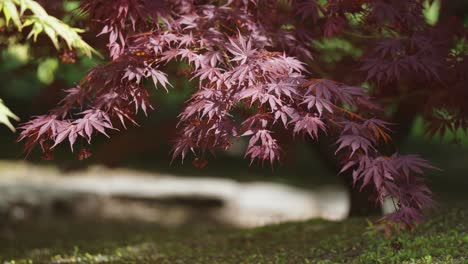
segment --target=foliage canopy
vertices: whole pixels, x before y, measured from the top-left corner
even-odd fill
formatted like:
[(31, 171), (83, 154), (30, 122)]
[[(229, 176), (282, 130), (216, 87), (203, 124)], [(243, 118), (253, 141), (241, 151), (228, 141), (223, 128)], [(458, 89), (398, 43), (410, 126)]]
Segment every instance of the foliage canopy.
[[(436, 8), (425, 1), (371, 0), (294, 0), (288, 1), (266, 0), (193, 1), (189, 0), (162, 1), (140, 0), (84, 0), (80, 9), (89, 16), (89, 21), (100, 23), (98, 36), (106, 36), (110, 62), (91, 69), (77, 86), (66, 90), (66, 95), (56, 108), (23, 124), (19, 140), (25, 140), (28, 153), (38, 144), (46, 154), (52, 153), (57, 145), (67, 141), (73, 151), (79, 138), (88, 143), (98, 134), (109, 136), (109, 132), (136, 123), (135, 115), (153, 109), (147, 87), (170, 89), (166, 64), (180, 60), (191, 66), (182, 73), (199, 84), (179, 116), (179, 134), (173, 150), (173, 157), (185, 159), (190, 153), (197, 162), (216, 150), (229, 148), (235, 138), (246, 137), (250, 140), (244, 155), (253, 161), (273, 163), (281, 159), (281, 145), (289, 138), (300, 137), (315, 140), (328, 136), (335, 139), (336, 157), (342, 165), (342, 171), (351, 171), (355, 185), (372, 188), (375, 194), (371, 199), (380, 204), (387, 197), (395, 198), (397, 211), (383, 219), (411, 225), (422, 219), (424, 210), (432, 206), (432, 196), (422, 177), (425, 169), (435, 168), (418, 156), (389, 153), (385, 149), (391, 148), (390, 123), (382, 120), (385, 108), (378, 103), (403, 105), (407, 98), (428, 121), (427, 133), (467, 130), (466, 79), (467, 64), (466, 25), (455, 15), (450, 16), (449, 4), (439, 18), (425, 7)], [(319, 43), (335, 37), (361, 50), (352, 55), (353, 60), (336, 63), (333, 58), (324, 64)], [(325, 69), (333, 63), (332, 71)]]

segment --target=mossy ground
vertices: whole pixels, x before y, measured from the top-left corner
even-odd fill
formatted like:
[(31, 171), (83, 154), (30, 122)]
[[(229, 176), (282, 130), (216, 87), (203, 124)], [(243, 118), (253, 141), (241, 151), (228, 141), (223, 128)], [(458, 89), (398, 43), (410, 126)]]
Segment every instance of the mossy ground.
[(29, 228), (18, 228), (16, 244), (1, 242), (0, 255), (4, 256), (5, 263), (468, 263), (468, 207), (462, 206), (438, 211), (424, 224), (414, 229), (387, 237), (362, 218), (354, 218), (341, 222), (330, 222), (318, 220), (281, 224), (246, 230), (240, 230), (210, 226), (186, 227), (181, 229), (169, 230), (149, 225), (125, 223), (72, 223), (68, 222), (49, 224), (31, 223)]
[[(411, 231), (394, 234), (389, 237), (369, 226), (367, 220), (372, 221), (376, 219), (354, 218), (341, 222), (331, 222), (316, 220), (268, 226), (254, 229), (242, 230), (217, 226), (208, 223), (196, 224), (175, 229), (169, 229), (154, 225), (138, 223), (81, 222), (76, 219), (68, 220), (37, 220), (3, 228), (0, 222), (0, 263), (191, 263), (371, 263), (468, 263), (468, 198), (466, 190), (467, 185), (468, 153), (465, 148), (458, 148), (446, 145), (430, 145), (423, 142), (416, 143), (405, 148), (409, 154), (415, 150), (445, 171), (431, 173), (428, 177), (431, 187), (437, 195), (436, 200), (440, 202), (439, 211), (433, 213), (427, 222)], [(301, 186), (313, 186), (326, 180), (335, 179), (319, 162), (312, 164), (308, 155), (303, 155), (306, 166), (302, 173), (298, 165), (297, 171), (286, 168), (275, 170), (275, 174), (268, 171), (252, 168), (250, 174), (235, 169), (245, 166), (230, 162), (230, 168), (223, 163), (213, 163), (208, 167), (221, 167), (217, 172), (214, 168), (212, 176), (235, 177), (242, 175), (254, 175), (239, 180), (269, 180)], [(176, 173), (192, 175), (193, 171), (187, 169)], [(205, 170), (197, 173), (207, 175), (209, 171)]]

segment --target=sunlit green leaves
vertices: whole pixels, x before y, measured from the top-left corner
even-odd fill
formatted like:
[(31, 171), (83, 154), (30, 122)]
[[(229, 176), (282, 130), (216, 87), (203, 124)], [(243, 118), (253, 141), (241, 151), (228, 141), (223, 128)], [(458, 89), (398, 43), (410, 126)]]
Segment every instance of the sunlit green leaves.
[[(3, 11), (8, 26), (10, 19), (21, 32), (23, 28), (31, 27), (28, 37), (36, 41), (39, 34), (45, 33), (50, 39), (56, 48), (60, 49), (59, 39), (63, 39), (69, 49), (75, 49), (79, 50), (88, 56), (99, 53), (84, 41), (79, 34), (83, 32), (83, 29), (74, 28), (69, 26), (60, 20), (52, 16), (48, 15), (42, 6), (33, 0), (3, 0), (0, 4), (0, 11)], [(31, 15), (23, 15), (27, 9), (33, 14)]]
[(0, 124), (3, 124), (7, 126), (10, 130), (15, 131), (15, 129), (13, 125), (11, 124), (10, 119), (15, 119), (13, 120), (19, 121), (19, 118), (8, 109), (3, 103), (2, 99), (0, 99)]
[[(27, 38), (32, 38), (35, 42), (40, 34), (46, 34), (52, 42), (56, 49), (60, 49), (61, 40), (64, 41), (68, 49), (78, 50), (90, 57), (93, 53), (99, 55), (99, 53), (84, 41), (79, 34), (84, 31), (80, 29), (71, 27), (55, 17), (49, 15), (43, 7), (34, 0), (0, 0), (0, 17), (2, 13), (6, 22), (6, 26), (14, 25), (20, 32), (27, 28), (31, 28)], [(9, 46), (8, 50), (2, 51), (2, 57), (7, 57), (10, 62), (9, 68), (20, 66), (27, 62), (29, 51), (28, 45), (15, 45)], [(57, 59), (49, 58), (39, 63), (37, 71), (37, 77), (43, 84), (49, 84), (53, 82), (55, 78), (55, 72), (57, 71), (59, 64)], [(0, 99), (0, 124), (4, 124), (14, 131), (14, 128), (9, 119), (18, 119), (18, 117), (11, 112)]]
[(15, 25), (21, 30), (21, 26), (20, 15), (15, 4), (12, 0), (3, 0), (0, 4), (0, 11), (3, 10), (3, 13), (6, 19), (7, 24), (8, 26), (11, 19)]
[(427, 23), (430, 25), (434, 25), (438, 22), (441, 5), (441, 1), (439, 0), (426, 0), (424, 3), (424, 8), (423, 12)]

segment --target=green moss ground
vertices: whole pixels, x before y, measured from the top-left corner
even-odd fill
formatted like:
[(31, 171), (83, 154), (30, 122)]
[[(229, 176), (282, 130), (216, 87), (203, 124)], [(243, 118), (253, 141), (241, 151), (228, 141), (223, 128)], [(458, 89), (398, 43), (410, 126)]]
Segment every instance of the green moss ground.
[[(342, 222), (330, 222), (317, 220), (268, 226), (262, 228), (243, 230), (217, 226), (210, 223), (200, 223), (176, 229), (170, 229), (148, 224), (134, 223), (84, 222), (59, 220), (53, 221), (35, 219), (31, 222), (21, 223), (5, 228), (0, 224), (0, 263), (190, 263), (379, 263), (468, 263), (468, 195), (467, 191), (468, 151), (464, 148), (440, 144), (428, 144), (418, 141), (406, 146), (402, 151), (406, 153), (418, 152), (438, 167), (443, 168), (443, 172), (431, 172), (427, 178), (436, 195), (436, 200), (440, 202), (440, 211), (434, 213), (427, 222), (411, 232), (407, 232), (388, 238), (368, 225), (367, 219), (361, 218), (348, 219)], [(219, 174), (214, 162), (208, 166), (214, 171), (203, 170), (198, 174), (228, 177), (243, 181), (256, 180), (268, 180), (306, 187), (339, 181), (318, 162), (312, 164), (307, 155), (303, 154), (307, 170), (281, 168), (272, 173), (267, 170), (249, 168), (249, 172), (236, 170), (240, 163), (231, 163), (230, 168), (219, 162)], [(194, 170), (182, 169), (177, 173), (192, 175)]]
[(0, 242), (0, 255), (4, 256), (5, 263), (468, 263), (468, 207), (464, 206), (439, 211), (424, 224), (412, 231), (386, 238), (382, 232), (378, 231), (362, 218), (355, 218), (340, 222), (331, 222), (316, 220), (267, 226), (255, 229), (239, 230), (209, 226), (188, 227), (170, 230), (148, 225), (126, 223), (42, 223), (28, 224), (29, 228), (17, 227), (21, 232), (16, 233), (16, 242)]

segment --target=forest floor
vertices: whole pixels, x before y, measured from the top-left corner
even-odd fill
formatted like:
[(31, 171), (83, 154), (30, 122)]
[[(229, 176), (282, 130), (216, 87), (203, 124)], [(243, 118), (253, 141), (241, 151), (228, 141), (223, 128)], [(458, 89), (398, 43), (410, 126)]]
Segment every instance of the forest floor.
[[(438, 210), (432, 213), (426, 222), (412, 230), (386, 236), (382, 229), (372, 224), (378, 218), (353, 218), (338, 222), (319, 220), (293, 222), (248, 229), (233, 228), (206, 221), (201, 217), (198, 222), (171, 228), (151, 223), (128, 221), (81, 220), (66, 218), (35, 218), (5, 226), (0, 222), (0, 263), (183, 263), (381, 263), (385, 264), (390, 263), (468, 263), (468, 194), (466, 190), (468, 165), (466, 148), (458, 148), (441, 145), (434, 146), (421, 143), (407, 148), (411, 150), (415, 149), (438, 167), (443, 168), (443, 172), (434, 172), (427, 177), (439, 203)], [(210, 176), (221, 176), (247, 182), (251, 180), (249, 175), (254, 175), (253, 180), (266, 179), (278, 182), (288, 181), (287, 183), (301, 188), (322, 183), (326, 177), (308, 177), (309, 174), (320, 175), (330, 175), (319, 169), (319, 164), (312, 164), (308, 160), (307, 169), (303, 172), (280, 168), (270, 175), (260, 174), (260, 169), (249, 174), (236, 170), (238, 163), (214, 163), (209, 165), (223, 172), (211, 175), (205, 170), (199, 173)], [(237, 175), (248, 175), (247, 179), (236, 179)], [(163, 167), (159, 164), (155, 164), (159, 168)]]
[(383, 231), (370, 223), (376, 219), (353, 218), (340, 222), (331, 222), (320, 220), (286, 223), (251, 229), (233, 229), (208, 225), (192, 227), (188, 226), (175, 230), (163, 229), (150, 225), (130, 223), (86, 222), (75, 223), (66, 221), (29, 223), (27, 227), (17, 227), (17, 244), (0, 245), (0, 256), (4, 255), (3, 263), (231, 263), (468, 263), (468, 209), (466, 205), (457, 206), (451, 205), (451, 209), (442, 209), (438, 211), (423, 224), (412, 230), (386, 236)]

